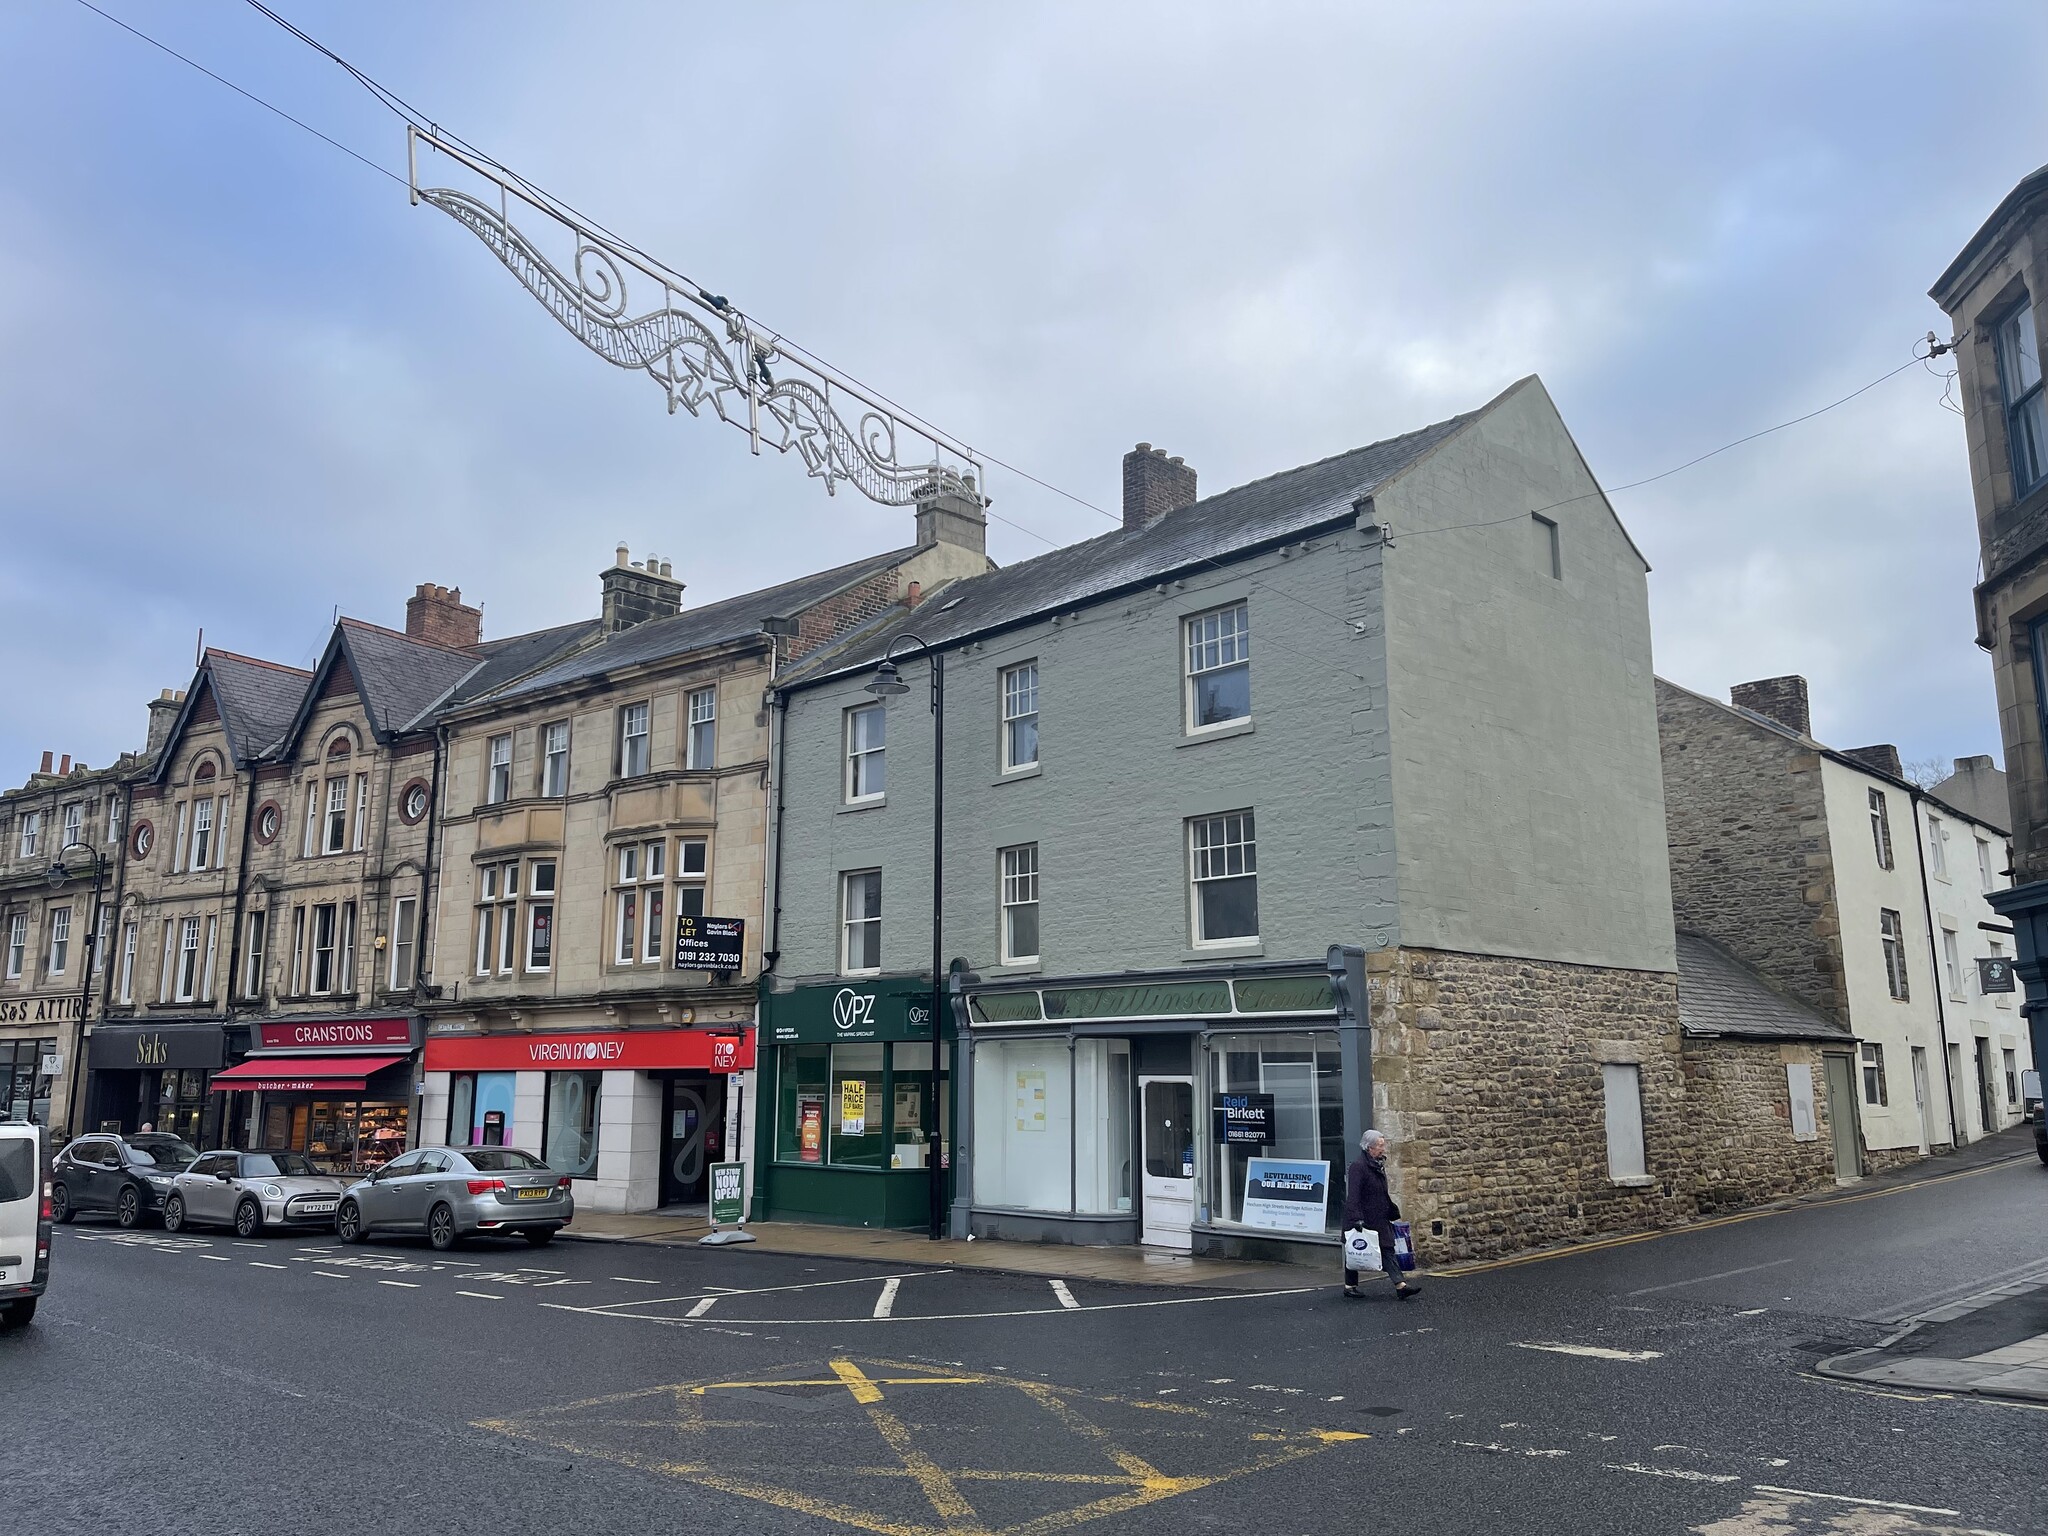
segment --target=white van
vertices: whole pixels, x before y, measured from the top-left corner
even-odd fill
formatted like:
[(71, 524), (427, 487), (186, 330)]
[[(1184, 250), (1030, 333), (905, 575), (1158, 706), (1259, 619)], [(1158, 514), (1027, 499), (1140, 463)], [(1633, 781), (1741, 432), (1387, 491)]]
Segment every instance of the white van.
[(45, 1174), (41, 1128), (31, 1123), (0, 1122), (0, 1328), (19, 1326), (31, 1321), (48, 1280), (51, 1222), (49, 1187)]

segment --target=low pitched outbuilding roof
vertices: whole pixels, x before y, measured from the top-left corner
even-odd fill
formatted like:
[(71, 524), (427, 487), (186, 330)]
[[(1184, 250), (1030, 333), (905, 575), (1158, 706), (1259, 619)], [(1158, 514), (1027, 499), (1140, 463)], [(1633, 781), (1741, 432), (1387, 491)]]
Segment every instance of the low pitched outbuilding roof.
[(1676, 934), (1680, 1023), (1683, 1034), (1697, 1038), (1729, 1038), (1765, 1041), (1831, 1041), (1849, 1044), (1855, 1038), (1848, 1029), (1811, 1007), (1783, 993), (1709, 939), (1697, 933), (1681, 931)]

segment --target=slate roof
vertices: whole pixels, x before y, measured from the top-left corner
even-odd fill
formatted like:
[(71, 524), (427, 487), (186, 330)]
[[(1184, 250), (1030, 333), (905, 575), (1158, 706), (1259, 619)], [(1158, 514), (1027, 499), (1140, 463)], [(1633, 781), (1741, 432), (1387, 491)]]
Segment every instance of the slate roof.
[(443, 712), (483, 696), (549, 664), (598, 638), (602, 632), (602, 621), (594, 618), (482, 643), (476, 650), (474, 667), (439, 697), (428, 702), (413, 724), (421, 725)]
[(1855, 1038), (1848, 1029), (1808, 1006), (1780, 992), (1708, 938), (1682, 930), (1676, 934), (1680, 1022), (1684, 1034), (1695, 1037), (1719, 1037), (1765, 1041), (1826, 1040), (1848, 1042)]
[[(249, 762), (277, 745), (296, 714), (311, 676), (310, 672), (210, 648), (206, 651), (201, 666), (210, 678), (232, 751), (239, 762)], [(187, 713), (196, 694), (196, 688), (188, 694)]]
[(795, 686), (872, 664), (896, 636), (910, 629), (936, 647), (1052, 612), (1286, 538), (1351, 515), (1355, 503), (1474, 421), (1484, 411), (1475, 411), (1203, 498), (1139, 528), (1123, 528), (988, 573), (954, 582), (914, 611), (899, 610), (789, 674)]
[[(372, 728), (385, 738), (402, 730), (459, 681), (476, 669), (479, 658), (461, 651), (426, 643), (388, 629), (343, 617), (337, 627), (337, 641), (346, 654)], [(308, 689), (309, 704), (315, 690)]]
[[(772, 587), (684, 610), (675, 616), (647, 621), (582, 648), (495, 691), (494, 700), (510, 700), (585, 681), (760, 632), (763, 618), (796, 614), (860, 580), (911, 558), (916, 546), (886, 552)], [(464, 698), (480, 698), (486, 690), (465, 689)]]

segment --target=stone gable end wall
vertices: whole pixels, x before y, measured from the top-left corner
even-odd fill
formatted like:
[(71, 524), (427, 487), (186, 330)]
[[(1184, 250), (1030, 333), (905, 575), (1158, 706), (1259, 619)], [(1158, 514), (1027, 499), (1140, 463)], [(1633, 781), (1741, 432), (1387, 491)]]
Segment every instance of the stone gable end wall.
[[(1786, 992), (1847, 1025), (1848, 1011), (1820, 755), (1659, 680), (1657, 694), (1675, 922), (1679, 928), (1704, 934)], [(1903, 858), (1912, 856), (1913, 825), (1903, 818), (1892, 830), (1894, 847)]]
[[(1395, 1188), (1426, 1264), (1495, 1256), (1602, 1234), (1679, 1225), (1695, 1215), (1674, 975), (1404, 948), (1369, 955), (1375, 1042), (1376, 1119), (1394, 1141)], [(1632, 1061), (1640, 1067), (1648, 1187), (1619, 1186), (1608, 1177), (1602, 1061)]]
[[(1682, 1062), (1688, 1097), (1686, 1120), (1693, 1142), (1691, 1177), (1700, 1212), (1704, 1215), (1834, 1186), (1835, 1173), (1822, 1052), (1815, 1044), (1695, 1038), (1684, 1043)], [(1805, 1063), (1813, 1073), (1816, 1137), (1808, 1143), (1793, 1139), (1787, 1066)]]

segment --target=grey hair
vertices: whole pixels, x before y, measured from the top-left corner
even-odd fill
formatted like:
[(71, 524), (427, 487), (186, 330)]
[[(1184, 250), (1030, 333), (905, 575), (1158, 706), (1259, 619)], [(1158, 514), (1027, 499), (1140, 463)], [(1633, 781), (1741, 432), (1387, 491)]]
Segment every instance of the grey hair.
[(1362, 1151), (1370, 1151), (1377, 1145), (1385, 1143), (1387, 1139), (1383, 1132), (1376, 1129), (1368, 1129), (1361, 1137), (1360, 1146)]

